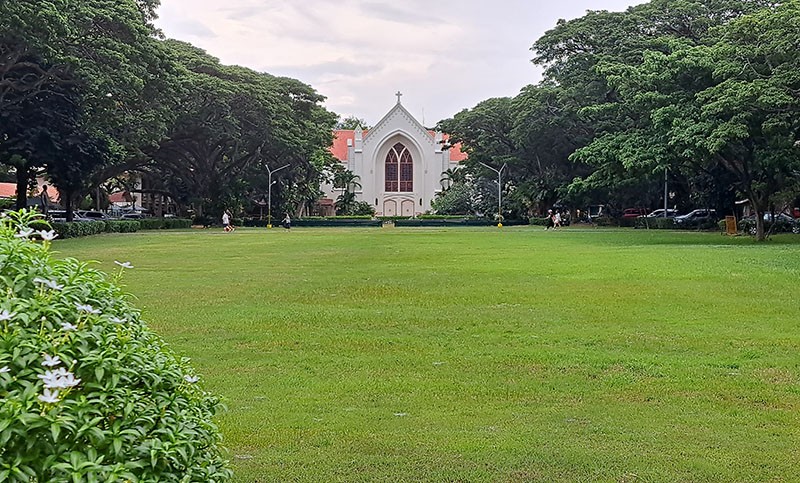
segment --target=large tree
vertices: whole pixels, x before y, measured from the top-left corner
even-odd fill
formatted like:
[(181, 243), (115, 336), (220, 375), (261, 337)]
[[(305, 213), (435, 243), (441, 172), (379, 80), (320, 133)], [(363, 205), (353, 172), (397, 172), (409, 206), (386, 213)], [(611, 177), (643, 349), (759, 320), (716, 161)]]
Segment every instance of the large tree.
[[(139, 155), (143, 147), (160, 138), (169, 119), (169, 102), (165, 102), (169, 89), (167, 60), (152, 23), (159, 0), (122, 0), (111, 2), (100, 0), (73, 1), (65, 0), (20, 0), (0, 3), (0, 112), (6, 112), (22, 104), (48, 107), (40, 100), (58, 94), (69, 87), (79, 90), (82, 122), (88, 129), (105, 133), (108, 146), (118, 160)], [(0, 137), (11, 137), (0, 125)], [(96, 175), (95, 184), (103, 181)]]
[[(486, 213), (497, 212), (497, 173), (483, 165), (499, 169), (505, 164), (502, 192), (507, 193), (513, 189), (516, 182), (523, 177), (527, 167), (520, 157), (521, 150), (513, 135), (514, 122), (513, 99), (505, 97), (488, 99), (469, 109), (463, 110), (450, 119), (441, 120), (436, 127), (449, 135), (446, 147), (451, 148), (458, 143), (469, 156), (462, 164), (465, 175), (470, 175), (473, 180), (474, 203), (477, 209)], [(505, 202), (504, 209), (518, 215), (523, 215), (527, 210), (526, 206), (510, 206)]]
[[(592, 147), (581, 151), (573, 160), (593, 165), (594, 169), (576, 178), (567, 191), (574, 197), (590, 194), (636, 202), (630, 195), (620, 197), (620, 193), (640, 193), (652, 187), (668, 168), (673, 168), (670, 175), (682, 184), (689, 184), (692, 171), (677, 169), (682, 163), (666, 145), (665, 139), (648, 131), (649, 113), (627, 107), (619, 77), (628, 75), (624, 69), (639, 66), (655, 53), (669, 53), (677, 46), (703, 46), (713, 42), (713, 28), (776, 3), (758, 0), (654, 0), (621, 12), (596, 11), (571, 21), (561, 21), (534, 44), (535, 62), (545, 67), (545, 83), (560, 91), (559, 97), (566, 100), (561, 117), (574, 118), (577, 136), (572, 137), (578, 150), (592, 141)], [(639, 196), (641, 201), (650, 204), (647, 196)], [(701, 79), (686, 79), (687, 82), (701, 82)]]
[(799, 8), (797, 0), (793, 0), (744, 15), (706, 31), (700, 42), (693, 38), (662, 38), (658, 49), (645, 51), (641, 62), (632, 66), (617, 59), (605, 59), (596, 68), (616, 93), (616, 100), (587, 108), (602, 117), (624, 120), (616, 129), (610, 128), (595, 137), (592, 143), (577, 152), (575, 158), (593, 161), (606, 166), (619, 163), (630, 171), (639, 167), (670, 167), (694, 178), (711, 178), (719, 184), (727, 178), (732, 187), (748, 199), (757, 218), (757, 239), (764, 239), (763, 215), (778, 192), (797, 183), (800, 152), (797, 148), (800, 81), (796, 42), (789, 40), (800, 38)]
[(324, 99), (310, 87), (298, 81), (257, 72), (241, 67), (223, 65), (203, 51), (183, 42), (167, 41), (167, 45), (179, 66), (179, 77), (182, 87), (174, 124), (153, 153), (154, 164), (149, 169), (164, 176), (163, 189), (177, 198), (193, 204), (197, 214), (201, 216), (210, 209), (219, 210), (223, 204), (242, 203), (248, 191), (253, 198), (267, 193), (267, 172), (289, 163), (291, 169), (280, 172), (280, 179), (293, 180), (279, 185), (276, 195), (300, 186), (295, 196), (302, 202), (310, 196), (308, 187), (319, 185), (319, 170), (325, 163), (325, 149), (330, 145), (335, 117), (318, 105)]

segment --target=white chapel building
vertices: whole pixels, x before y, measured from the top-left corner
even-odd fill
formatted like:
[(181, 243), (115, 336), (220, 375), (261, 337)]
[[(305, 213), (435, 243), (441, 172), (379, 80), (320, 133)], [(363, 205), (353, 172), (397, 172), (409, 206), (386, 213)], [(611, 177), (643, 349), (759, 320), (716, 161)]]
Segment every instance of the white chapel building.
[[(459, 145), (444, 150), (442, 141), (448, 139), (446, 134), (428, 130), (411, 115), (402, 104), (398, 93), (398, 102), (371, 130), (337, 130), (331, 152), (346, 168), (358, 176), (361, 187), (356, 192), (357, 200), (371, 203), (378, 216), (416, 216), (431, 210), (431, 203), (442, 189), (442, 173), (456, 166), (467, 157)], [(328, 185), (322, 187), (329, 202), (341, 194), (341, 190)]]

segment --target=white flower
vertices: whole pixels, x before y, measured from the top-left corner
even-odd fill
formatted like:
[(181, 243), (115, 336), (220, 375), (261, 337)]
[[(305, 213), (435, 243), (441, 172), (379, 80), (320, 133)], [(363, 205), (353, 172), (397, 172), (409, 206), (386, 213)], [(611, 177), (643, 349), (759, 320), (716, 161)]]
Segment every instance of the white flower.
[(61, 326), (64, 331), (73, 331), (78, 329), (78, 327), (77, 326), (67, 322), (63, 322), (62, 324), (61, 322)]
[(41, 229), (38, 233), (43, 240), (47, 241), (51, 241), (57, 237), (58, 235), (55, 231), (55, 230), (46, 231)]
[(116, 316), (113, 316), (109, 317), (110, 322), (114, 323), (115, 324), (123, 324), (127, 322), (126, 319), (117, 317)]
[(63, 368), (59, 368), (54, 371), (49, 370), (42, 374), (36, 375), (43, 381), (45, 388), (52, 389), (67, 389), (76, 386), (80, 383), (81, 379), (76, 379), (72, 373)]
[(21, 229), (20, 232), (15, 235), (16, 238), (23, 238), (27, 239), (30, 235), (34, 233), (34, 230), (30, 228), (26, 227)]
[(65, 389), (77, 386), (81, 381), (81, 379), (76, 379), (72, 373), (68, 373), (64, 376), (59, 378), (57, 382), (59, 388)]
[(36, 376), (42, 380), (46, 388), (50, 388), (50, 389), (59, 387), (59, 373), (49, 370), (42, 374)]
[(184, 378), (188, 383), (193, 384), (198, 382), (200, 377), (188, 375), (185, 375)]
[(0, 321), (5, 321), (9, 320), (14, 317), (17, 313), (11, 313), (7, 310), (4, 310), (0, 312)]
[(62, 367), (59, 367), (52, 371), (52, 372), (55, 376), (60, 377), (64, 377), (71, 373), (69, 373), (66, 368)]
[(59, 357), (60, 356), (54, 356), (52, 357), (47, 354), (44, 354), (44, 360), (42, 363), (43, 366), (49, 367), (53, 367), (58, 365), (62, 362)]
[(95, 309), (90, 305), (86, 304), (82, 304), (76, 303), (76, 308), (80, 311), (92, 314), (99, 314), (101, 313), (99, 309)]
[(43, 278), (38, 277), (34, 279), (34, 283), (45, 285), (49, 288), (53, 290), (61, 290), (65, 287), (62, 285), (60, 285), (56, 282), (52, 280), (43, 279)]
[(11, 372), (8, 366), (4, 366), (0, 368), (0, 374), (3, 374)]
[(45, 388), (42, 395), (38, 397), (39, 400), (46, 403), (55, 403), (59, 401), (59, 391), (57, 390), (51, 392), (51, 389)]
[(130, 269), (134, 268), (134, 266), (129, 262), (120, 262), (115, 260), (114, 263), (118, 265), (123, 268)]

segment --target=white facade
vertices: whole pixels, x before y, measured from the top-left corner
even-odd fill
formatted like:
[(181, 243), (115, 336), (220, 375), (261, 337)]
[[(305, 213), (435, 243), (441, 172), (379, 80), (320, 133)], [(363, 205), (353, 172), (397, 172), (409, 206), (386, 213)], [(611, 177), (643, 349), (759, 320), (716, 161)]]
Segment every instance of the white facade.
[[(466, 156), (456, 147), (446, 151), (442, 149), (442, 133), (429, 131), (412, 116), (401, 104), (398, 97), (398, 103), (370, 130), (338, 131), (332, 151), (348, 170), (359, 176), (360, 189), (356, 193), (358, 200), (370, 203), (378, 216), (415, 216), (429, 211), (437, 193), (442, 190), (441, 181), (443, 172), (456, 166)], [(327, 196), (334, 200), (342, 191), (329, 186), (322, 186)]]

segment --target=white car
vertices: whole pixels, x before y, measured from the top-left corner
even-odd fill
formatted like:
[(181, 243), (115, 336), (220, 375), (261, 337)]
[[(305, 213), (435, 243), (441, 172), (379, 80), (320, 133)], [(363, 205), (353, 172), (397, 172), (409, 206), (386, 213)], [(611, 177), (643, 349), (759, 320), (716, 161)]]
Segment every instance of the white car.
[(74, 213), (82, 218), (91, 221), (105, 221), (111, 219), (106, 214), (98, 211), (82, 210)]
[(674, 209), (667, 209), (665, 217), (665, 209), (658, 209), (646, 215), (647, 218), (674, 218), (678, 215), (678, 211)]

